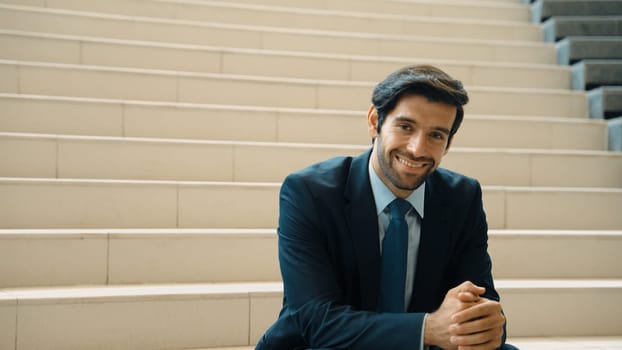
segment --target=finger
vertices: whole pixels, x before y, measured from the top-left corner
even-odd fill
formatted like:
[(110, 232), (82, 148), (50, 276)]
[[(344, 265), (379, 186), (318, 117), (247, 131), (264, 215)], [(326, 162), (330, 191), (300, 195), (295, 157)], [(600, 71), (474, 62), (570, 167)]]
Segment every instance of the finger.
[(457, 297), (461, 302), (468, 303), (473, 303), (481, 301), (481, 299), (478, 295), (471, 292), (460, 292)]
[(477, 348), (478, 345), (481, 348), (487, 348), (487, 346), (493, 346), (492, 349), (494, 349), (500, 345), (503, 332), (503, 328), (496, 328), (485, 331), (466, 335), (458, 336), (450, 336), (450, 342), (454, 345), (461, 347), (470, 347)]
[(485, 292), (485, 288), (481, 287), (478, 286), (469, 281), (466, 281), (461, 284), (453, 289), (457, 292), (454, 294), (469, 292), (475, 295), (480, 295), (484, 293)]
[(452, 323), (462, 323), (471, 320), (484, 317), (488, 315), (501, 315), (501, 306), (498, 302), (489, 300), (486, 299), (484, 302), (478, 303), (470, 307), (457, 312), (451, 316)]
[(471, 320), (463, 323), (455, 324), (450, 325), (449, 330), (451, 335), (467, 335), (480, 332), (486, 331), (497, 328), (502, 329), (505, 322), (505, 317), (500, 314), (498, 315), (489, 315), (485, 317), (480, 318)]

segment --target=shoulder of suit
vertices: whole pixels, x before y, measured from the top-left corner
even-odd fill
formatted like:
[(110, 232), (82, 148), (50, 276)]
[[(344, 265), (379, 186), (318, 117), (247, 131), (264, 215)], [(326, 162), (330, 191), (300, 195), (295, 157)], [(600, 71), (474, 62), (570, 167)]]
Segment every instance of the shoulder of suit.
[(439, 167), (429, 178), (428, 183), (432, 182), (448, 189), (463, 189), (478, 188), (480, 187), (479, 183), (477, 179), (456, 172), (448, 169)]
[(300, 170), (293, 173), (302, 176), (314, 176), (323, 175), (341, 172), (345, 169), (348, 169), (353, 157), (347, 156), (340, 156), (336, 157), (312, 164)]
[(296, 180), (311, 184), (330, 186), (334, 186), (345, 182), (350, 171), (350, 166), (354, 158), (350, 156), (339, 156), (310, 165), (287, 176), (286, 181)]

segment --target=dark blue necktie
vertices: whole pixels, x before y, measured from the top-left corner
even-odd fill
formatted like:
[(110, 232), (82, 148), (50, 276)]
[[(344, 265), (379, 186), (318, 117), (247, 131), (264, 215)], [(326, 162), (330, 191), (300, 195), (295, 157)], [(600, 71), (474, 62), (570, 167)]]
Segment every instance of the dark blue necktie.
[(411, 207), (410, 203), (403, 199), (398, 198), (389, 204), (391, 219), (385, 234), (382, 244), (381, 275), (378, 308), (378, 312), (385, 312), (400, 313), (405, 311), (404, 303), (408, 242), (408, 226), (405, 220), (405, 214)]

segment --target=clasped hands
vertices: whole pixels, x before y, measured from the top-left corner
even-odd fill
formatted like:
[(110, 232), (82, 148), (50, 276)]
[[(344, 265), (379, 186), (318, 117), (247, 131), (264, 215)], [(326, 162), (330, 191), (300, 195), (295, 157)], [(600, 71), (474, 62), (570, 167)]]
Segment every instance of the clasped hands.
[(502, 312), (500, 303), (480, 296), (485, 292), (485, 288), (477, 286), (468, 281), (448, 291), (443, 302), (438, 310), (430, 314), (426, 318), (424, 341), (426, 345), (435, 345), (444, 349), (459, 350), (489, 350), (496, 349), (501, 345), (505, 320)]

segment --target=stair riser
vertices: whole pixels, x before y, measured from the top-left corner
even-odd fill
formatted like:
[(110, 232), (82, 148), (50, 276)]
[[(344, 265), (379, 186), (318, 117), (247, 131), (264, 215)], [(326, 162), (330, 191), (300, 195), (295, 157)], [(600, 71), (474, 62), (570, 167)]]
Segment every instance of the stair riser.
[[(248, 228), (270, 228), (276, 226), (276, 216), (278, 212), (278, 184), (266, 186), (258, 185), (185, 184), (181, 187), (175, 184), (135, 184), (129, 183), (119, 184), (111, 183), (65, 184), (41, 183), (35, 184), (17, 183), (0, 185), (1, 196), (0, 205), (4, 212), (0, 221), (7, 228), (29, 227), (80, 228), (94, 228), (111, 227), (126, 228), (225, 227)], [(239, 215), (231, 215), (235, 212), (242, 213), (242, 220)]]
[(537, 279), (606, 278), (622, 278), (622, 272), (618, 267), (621, 256), (622, 246), (622, 236), (616, 235), (602, 235), (595, 232), (578, 235), (549, 235), (545, 233), (540, 235), (502, 234), (489, 233), (489, 250), (493, 263), (493, 273), (495, 278), (508, 279)]
[(0, 348), (5, 349), (15, 349), (16, 327), (17, 307), (15, 302), (0, 302)]
[[(616, 305), (622, 305), (622, 291), (618, 288), (605, 288), (597, 290), (585, 288), (586, 289), (566, 289), (532, 290), (528, 289), (514, 290), (499, 290), (506, 315), (508, 319), (508, 334), (515, 337), (528, 336), (589, 336), (618, 335), (622, 330), (622, 315)], [(568, 310), (574, 310), (581, 318), (569, 317)]]
[[(329, 1), (315, 1), (311, 0), (293, 1), (272, 0), (250, 1), (246, 0), (237, 2), (248, 4), (256, 3), (262, 7), (266, 5), (310, 9), (333, 10), (358, 13), (363, 12), (370, 14), (392, 14), (401, 15), (466, 19), (464, 18), (489, 20), (493, 18), (499, 21), (516, 21), (524, 23), (529, 19), (529, 11), (527, 7), (516, 6), (516, 2), (507, 1), (500, 7), (498, 3), (473, 5), (424, 3), (384, 2), (380, 4), (370, 1), (358, 1), (352, 0), (335, 2)], [(10, 3), (87, 11), (95, 10), (99, 12), (118, 14), (150, 16), (168, 18), (203, 19), (215, 10), (215, 6), (210, 6), (208, 2), (204, 4), (188, 4), (162, 3), (153, 1), (119, 0), (98, 0), (84, 1), (56, 0), (51, 3), (42, 1), (22, 0), (11, 0)], [(255, 14), (255, 18), (251, 17), (244, 19), (257, 21), (259, 16)], [(299, 19), (309, 20), (311, 14)], [(277, 17), (278, 21), (288, 20), (282, 17)], [(390, 23), (383, 22), (382, 27), (390, 25)], [(274, 21), (268, 24), (274, 26)]]
[[(345, 57), (341, 58), (328, 56), (281, 54), (258, 50), (253, 52), (247, 51), (210, 48), (206, 47), (202, 49), (192, 48), (168, 47), (156, 44), (147, 46), (129, 43), (110, 43), (103, 41), (91, 40), (48, 38), (37, 36), (27, 36), (5, 33), (0, 36), (0, 46), (2, 50), (2, 58), (19, 60), (98, 65), (220, 73), (337, 80), (378, 81), (394, 70), (413, 63), (427, 63), (419, 59), (405, 59), (398, 61), (389, 61), (378, 59), (353, 59)], [(570, 73), (568, 69), (521, 66), (501, 66), (431, 61), (427, 62), (438, 66), (468, 85), (514, 87), (530, 87), (537, 86), (541, 88), (568, 89), (571, 85)]]
[(456, 136), (452, 147), (515, 148), (580, 150), (606, 150), (605, 140), (606, 136), (605, 125), (592, 119), (590, 123), (579, 121), (574, 122), (567, 119), (557, 122), (539, 122), (535, 120), (512, 121), (508, 120), (493, 120), (486, 118), (471, 118), (467, 115)]
[[(369, 104), (373, 83), (336, 82), (308, 81), (238, 78), (209, 75), (181, 75), (165, 73), (112, 70), (91, 70), (77, 66), (63, 66), (15, 64), (11, 61), (0, 62), (0, 72), (8, 78), (0, 86), (0, 92), (14, 93), (160, 101), (206, 103), (304, 108), (345, 109), (365, 110)], [(468, 89), (471, 100), (464, 110), (471, 114), (500, 115), (552, 116), (585, 118), (588, 113), (586, 93), (555, 90), (499, 89), (472, 87)]]
[(105, 285), (113, 282), (109, 279), (108, 264), (109, 238), (105, 235), (92, 235), (61, 234), (57, 235), (27, 235), (31, 237), (0, 237), (0, 251), (2, 263), (0, 270), (1, 287), (6, 288), (55, 286), (94, 285)]
[(618, 36), (604, 37), (574, 37), (570, 36), (560, 41), (556, 45), (557, 49), (558, 63), (564, 65), (572, 64), (585, 59), (618, 59), (622, 57), (622, 37)]
[(552, 17), (543, 23), (544, 39), (548, 42), (554, 42), (568, 36), (617, 36), (622, 35), (622, 20), (620, 17), (590, 16), (575, 16), (569, 17), (563, 16)]
[[(16, 98), (12, 96), (0, 96), (0, 127), (6, 132), (15, 132), (78, 135), (115, 136), (275, 142), (290, 142), (369, 145), (370, 141), (366, 128), (366, 117), (364, 112), (345, 112), (339, 115), (334, 112), (286, 111), (205, 107), (184, 107), (177, 105), (126, 104), (121, 101), (105, 103), (82, 100), (71, 101), (50, 99)], [(604, 122), (591, 120), (538, 120), (513, 118), (477, 117), (468, 115), (453, 142), (453, 147), (480, 147), (605, 150), (607, 127)]]
[[(220, 4), (207, 3), (203, 4), (180, 4), (148, 2), (143, 2), (144, 10), (139, 9), (139, 5), (131, 8), (137, 11), (131, 11), (126, 1), (110, 1), (117, 5), (110, 4), (107, 9), (109, 13), (120, 14), (131, 12), (141, 16), (147, 16), (151, 14), (165, 18), (224, 23), (266, 26), (275, 26), (291, 28), (330, 30), (356, 32), (370, 32), (386, 34), (451, 37), (456, 38), (471, 38), (495, 40), (539, 41), (543, 39), (542, 31), (535, 25), (515, 24), (468, 23), (421, 17), (408, 20), (398, 17), (388, 18), (376, 15), (372, 13), (366, 16), (361, 16), (351, 12), (347, 12), (340, 14), (304, 10), (300, 11), (282, 11), (274, 7), (261, 6), (261, 7)], [(91, 10), (96, 7), (88, 1), (84, 1), (83, 10)], [(55, 4), (51, 6), (63, 6), (65, 4)], [(97, 6), (97, 11), (101, 11), (101, 6)], [(409, 11), (408, 15), (417, 15)]]
[(532, 18), (537, 22), (552, 16), (603, 16), (622, 13), (622, 6), (618, 0), (603, 0), (595, 2), (590, 1), (586, 2), (579, 0), (574, 1), (536, 1), (532, 6)]
[[(247, 182), (280, 182), (290, 173), (309, 165), (330, 158), (343, 155), (355, 156), (366, 150), (368, 146), (330, 147), (309, 145), (247, 144), (241, 143), (148, 141), (116, 139), (101, 140), (90, 138), (24, 136), (0, 133), (0, 177), (22, 177), (161, 180)], [(594, 154), (508, 152), (500, 151), (473, 151), (456, 147), (443, 159), (442, 166), (479, 179), (485, 185), (524, 186), (611, 187), (622, 187), (622, 155), (602, 153)]]
[[(88, 299), (55, 301), (51, 300), (23, 300), (17, 310), (17, 349), (55, 349), (62, 343), (63, 349), (85, 349), (94, 344), (110, 349), (144, 349), (182, 347), (236, 346), (254, 344), (269, 325), (276, 319), (281, 303), (280, 293), (273, 293), (245, 295), (206, 295), (175, 297), (151, 297), (117, 301)], [(509, 320), (508, 329), (510, 336), (525, 336), (608, 335), (619, 334), (622, 315), (609, 305), (622, 303), (622, 291), (618, 288), (585, 289), (581, 288), (555, 289), (513, 289), (498, 288)], [(10, 307), (0, 308), (8, 315), (6, 329), (15, 329), (16, 319), (9, 317), (16, 312)], [(580, 310), (582, 322), (577, 322), (564, 313), (570, 306)], [(582, 300), (579, 306), (575, 300)], [(224, 333), (218, 329), (228, 329)]]
[[(28, 233), (0, 236), (0, 288), (11, 288), (74, 285), (97, 285), (224, 282), (277, 281), (281, 279), (277, 254), (277, 238), (275, 233), (249, 234), (240, 233), (214, 234), (186, 234), (182, 233), (162, 234), (95, 234), (81, 233), (65, 234), (61, 233), (40, 235)], [(520, 235), (491, 234), (489, 238), (489, 249), (493, 262), (493, 271), (496, 279), (519, 278), (533, 279), (538, 278), (622, 278), (622, 273), (617, 267), (622, 249), (622, 236), (590, 234), (574, 235)]]
[[(278, 183), (274, 185), (202, 183), (161, 183), (42, 181), (3, 180), (0, 184), (0, 220), (4, 228), (199, 228), (211, 227), (224, 228), (276, 228), (278, 208)], [(622, 192), (618, 190), (577, 190), (488, 187), (484, 189), (484, 202), (488, 212), (489, 227), (493, 229), (622, 229), (622, 218), (619, 214), (619, 209), (622, 205)]]
[(556, 60), (555, 46), (538, 43), (505, 44), (499, 41), (490, 42), (453, 40), (448, 42), (426, 38), (401, 39), (386, 37), (381, 38), (371, 35), (321, 34), (317, 32), (299, 32), (249, 28), (241, 26), (218, 27), (202, 25), (151, 22), (129, 18), (106, 18), (39, 12), (24, 11), (15, 9), (3, 8), (0, 12), (0, 24), (5, 29), (48, 32), (59, 34), (72, 34), (126, 39), (156, 41), (244, 48), (286, 50), (382, 56), (390, 56), (471, 60), (554, 64)]
[[(411, 20), (385, 19), (369, 17), (365, 18), (333, 15), (311, 16), (307, 13), (296, 13), (261, 11), (250, 9), (221, 8), (202, 6), (187, 6), (178, 10), (178, 18), (185, 19), (226, 23), (241, 23), (265, 26), (273, 26), (277, 23), (279, 27), (296, 28), (303, 28), (355, 32), (370, 32), (387, 34), (462, 38), (497, 40), (538, 41), (543, 39), (543, 32), (537, 26), (499, 25), (482, 23), (478, 24), (468, 24), (445, 21), (441, 22), (437, 20)], [(467, 13), (462, 19), (469, 18)], [(409, 16), (417, 13), (408, 12)], [(481, 13), (473, 16), (481, 17)]]
[(1, 247), (0, 288), (74, 285), (97, 285), (179, 283), (277, 281), (281, 278), (278, 264), (276, 234), (234, 234), (230, 235), (193, 235), (177, 234), (152, 236), (127, 234), (97, 235), (81, 234), (20, 237), (0, 237)]
[(315, 8), (348, 11), (395, 14), (415, 14), (436, 17), (463, 18), (478, 18), (488, 20), (494, 18), (499, 20), (524, 22), (529, 19), (529, 9), (526, 7), (508, 6), (472, 6), (468, 5), (458, 6), (454, 3), (441, 4), (431, 3), (420, 3), (393, 1), (378, 3), (371, 1), (358, 1), (352, 0), (335, 2), (331, 1), (301, 0), (288, 1), (278, 0), (244, 0), (245, 3), (267, 4), (285, 6), (293, 6), (307, 8)]
[[(159, 300), (152, 298), (139, 299), (135, 301), (109, 302), (90, 302), (75, 301), (40, 304), (36, 301), (18, 307), (18, 321), (14, 318), (10, 321), (11, 307), (7, 312), (7, 331), (16, 326), (19, 330), (19, 335), (9, 334), (8, 348), (27, 349), (92, 349), (96, 348), (144, 350), (151, 349), (194, 348), (212, 346), (245, 345), (249, 344), (249, 334), (259, 334), (267, 328), (264, 316), (258, 315), (263, 312), (263, 305), (254, 306), (247, 294), (238, 296), (194, 297), (185, 297), (180, 300)], [(16, 346), (11, 346), (13, 341), (17, 342)]]

